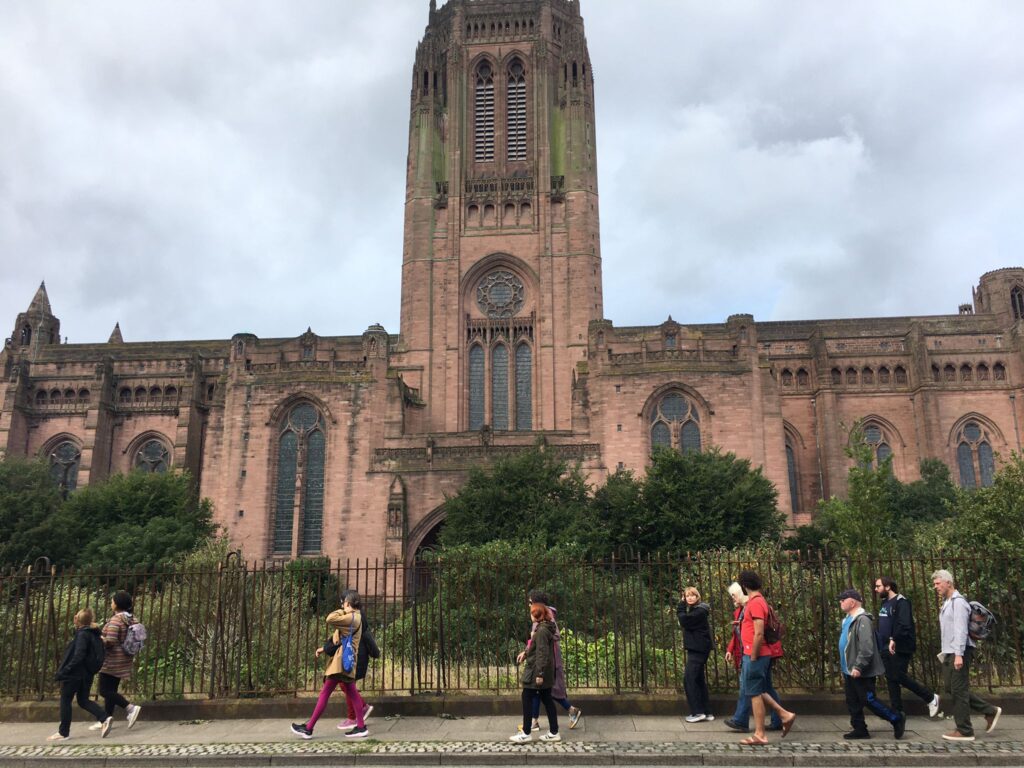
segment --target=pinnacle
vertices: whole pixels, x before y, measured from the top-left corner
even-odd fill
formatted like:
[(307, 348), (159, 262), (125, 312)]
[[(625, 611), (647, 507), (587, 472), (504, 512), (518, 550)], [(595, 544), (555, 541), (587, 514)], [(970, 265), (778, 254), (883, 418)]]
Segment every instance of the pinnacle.
[(42, 281), (28, 308), (28, 312), (32, 314), (37, 314), (52, 315), (52, 312), (46, 289), (45, 281)]
[(119, 322), (116, 322), (114, 327), (111, 333), (107, 343), (113, 343), (120, 344), (124, 343), (120, 327), (119, 326)]

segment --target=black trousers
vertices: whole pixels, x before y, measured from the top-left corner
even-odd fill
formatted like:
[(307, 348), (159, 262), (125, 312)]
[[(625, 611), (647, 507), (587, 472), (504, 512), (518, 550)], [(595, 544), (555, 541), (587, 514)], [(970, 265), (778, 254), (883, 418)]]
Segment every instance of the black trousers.
[(875, 677), (854, 677), (844, 674), (846, 704), (850, 713), (850, 721), (853, 731), (863, 733), (868, 731), (864, 715), (864, 708), (870, 709), (877, 717), (885, 720), (892, 725), (900, 719), (900, 715), (884, 705), (877, 697), (875, 691)]
[(684, 687), (691, 714), (711, 714), (709, 691), (706, 679), (706, 666), (708, 654), (697, 651), (687, 650), (687, 659), (684, 671)]
[(107, 715), (112, 715), (116, 706), (120, 706), (126, 710), (129, 705), (129, 701), (122, 695), (118, 691), (119, 686), (121, 679), (117, 677), (99, 672), (98, 687), (100, 696), (104, 698), (104, 707)]
[(895, 710), (902, 712), (903, 706), (901, 688), (906, 688), (920, 698), (926, 703), (930, 703), (934, 696), (933, 692), (907, 674), (912, 654), (889, 654), (888, 646), (879, 650), (884, 665), (891, 707)]
[(523, 718), (523, 731), (527, 734), (531, 733), (533, 717), (533, 702), (538, 695), (545, 709), (549, 725), (549, 730), (553, 735), (558, 733), (558, 727), (557, 710), (552, 695), (552, 688), (538, 689), (524, 688), (522, 694)]
[(72, 716), (72, 700), (77, 699), (78, 706), (93, 715), (98, 721), (103, 722), (108, 716), (101, 707), (89, 698), (93, 678), (90, 674), (82, 677), (61, 681), (60, 698), (60, 716), (59, 733), (64, 736), (69, 736)]

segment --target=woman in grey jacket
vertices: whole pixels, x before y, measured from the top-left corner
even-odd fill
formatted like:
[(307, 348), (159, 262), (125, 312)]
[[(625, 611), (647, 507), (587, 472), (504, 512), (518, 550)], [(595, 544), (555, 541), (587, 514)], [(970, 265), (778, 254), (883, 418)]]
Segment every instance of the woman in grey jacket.
[(530, 610), (531, 618), (535, 625), (530, 643), (523, 660), (524, 666), (521, 678), (522, 686), (523, 728), (509, 739), (514, 742), (528, 742), (532, 740), (531, 731), (533, 718), (532, 709), (534, 697), (538, 695), (545, 708), (549, 724), (549, 732), (539, 737), (543, 741), (561, 741), (558, 729), (557, 711), (552, 696), (552, 689), (555, 677), (555, 660), (554, 649), (555, 629), (550, 612), (543, 604), (533, 603)]

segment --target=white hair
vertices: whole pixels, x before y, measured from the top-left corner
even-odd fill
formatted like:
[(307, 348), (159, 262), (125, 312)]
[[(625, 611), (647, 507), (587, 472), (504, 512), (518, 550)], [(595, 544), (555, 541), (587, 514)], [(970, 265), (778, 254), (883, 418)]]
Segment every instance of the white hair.
[(745, 596), (742, 588), (739, 583), (734, 581), (727, 588), (727, 592), (734, 598), (742, 602)]
[(933, 582), (937, 580), (951, 584), (955, 584), (954, 578), (951, 572), (943, 568), (932, 573), (931, 578)]

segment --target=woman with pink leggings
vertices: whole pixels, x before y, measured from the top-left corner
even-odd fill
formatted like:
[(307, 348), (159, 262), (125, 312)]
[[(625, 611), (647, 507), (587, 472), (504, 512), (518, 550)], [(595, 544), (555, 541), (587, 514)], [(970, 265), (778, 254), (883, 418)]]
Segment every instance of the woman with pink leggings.
[[(358, 593), (348, 589), (342, 596), (343, 606), (327, 616), (327, 627), (335, 632), (331, 643), (339, 648), (330, 658), (319, 697), (310, 719), (304, 723), (293, 723), (290, 731), (304, 739), (312, 739), (314, 726), (325, 711), (332, 692), (340, 685), (343, 689), (351, 710), (356, 714), (356, 725), (344, 735), (348, 738), (364, 738), (369, 735), (364, 719), (366, 705), (358, 691), (356, 681), (356, 664), (362, 632), (361, 603)], [(347, 637), (351, 637), (352, 649), (350, 669), (344, 669), (345, 655), (341, 647)], [(317, 658), (323, 653), (323, 647), (316, 650)]]

